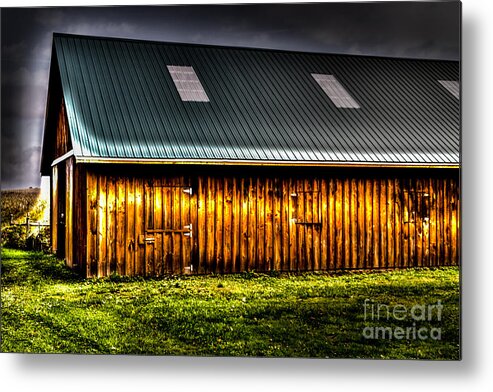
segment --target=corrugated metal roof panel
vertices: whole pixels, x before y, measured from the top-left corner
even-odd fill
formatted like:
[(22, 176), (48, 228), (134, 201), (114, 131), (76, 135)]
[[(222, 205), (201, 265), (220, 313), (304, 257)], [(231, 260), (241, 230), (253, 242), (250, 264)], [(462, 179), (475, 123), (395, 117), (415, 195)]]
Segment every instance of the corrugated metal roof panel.
[[(75, 156), (89, 158), (155, 159), (251, 161), (341, 162), (455, 164), (459, 163), (460, 126), (460, 102), (439, 84), (440, 80), (459, 80), (459, 63), (446, 61), (413, 60), (232, 48), (59, 35), (55, 35), (54, 40)], [(185, 66), (193, 68), (207, 94), (209, 102), (182, 102), (167, 66)], [(338, 109), (313, 78), (312, 74), (334, 75), (358, 104), (360, 108)]]

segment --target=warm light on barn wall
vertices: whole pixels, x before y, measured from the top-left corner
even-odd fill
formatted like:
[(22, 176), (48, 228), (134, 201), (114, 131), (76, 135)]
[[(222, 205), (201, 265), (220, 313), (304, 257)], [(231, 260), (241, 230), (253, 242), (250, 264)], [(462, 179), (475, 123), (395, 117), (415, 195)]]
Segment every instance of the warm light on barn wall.
[[(294, 213), (293, 214), (293, 215), (291, 219), (290, 218), (290, 223), (292, 224), (296, 224), (298, 220)], [(297, 200), (296, 198), (298, 197), (298, 193), (296, 192), (292, 192), (290, 195), (291, 197), (296, 199)]]

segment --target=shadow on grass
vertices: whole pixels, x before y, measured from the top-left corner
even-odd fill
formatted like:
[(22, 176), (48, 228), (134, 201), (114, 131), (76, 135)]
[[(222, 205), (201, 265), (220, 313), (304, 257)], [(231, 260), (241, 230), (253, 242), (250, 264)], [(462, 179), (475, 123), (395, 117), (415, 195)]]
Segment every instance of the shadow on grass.
[(55, 281), (74, 282), (82, 280), (80, 276), (66, 266), (62, 260), (58, 260), (52, 255), (48, 255), (41, 252), (32, 252), (2, 248), (1, 272), (3, 284), (21, 284), (37, 282), (41, 284), (43, 280)]

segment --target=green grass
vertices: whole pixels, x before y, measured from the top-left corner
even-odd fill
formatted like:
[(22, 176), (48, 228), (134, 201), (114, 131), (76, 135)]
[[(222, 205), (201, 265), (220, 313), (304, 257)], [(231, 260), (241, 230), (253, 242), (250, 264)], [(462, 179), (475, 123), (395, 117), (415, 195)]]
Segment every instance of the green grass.
[[(270, 276), (252, 273), (223, 276), (193, 276), (158, 279), (127, 279), (119, 277), (84, 280), (79, 278), (53, 257), (37, 253), (2, 249), (2, 352), (192, 355), (356, 358), (402, 358), (459, 359), (459, 268), (424, 269), (362, 274), (351, 273), (334, 276), (315, 274)], [(408, 308), (420, 304), (435, 304), (439, 299), (444, 306), (441, 321), (416, 322), (418, 328), (441, 328), (441, 339), (365, 339), (362, 332), (366, 326), (411, 327), (414, 320), (364, 320), (363, 302), (367, 298), (375, 304), (404, 305)]]

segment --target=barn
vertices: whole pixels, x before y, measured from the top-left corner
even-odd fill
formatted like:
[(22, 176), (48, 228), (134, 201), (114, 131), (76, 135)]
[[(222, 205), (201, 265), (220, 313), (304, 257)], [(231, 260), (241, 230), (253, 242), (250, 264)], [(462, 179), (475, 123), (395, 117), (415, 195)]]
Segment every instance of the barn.
[(246, 271), (330, 271), (459, 265), (460, 256), (460, 75), (459, 62), (297, 52), (54, 34), (40, 172), (51, 179), (51, 239), (53, 252), (86, 277), (121, 275), (159, 276), (169, 274), (232, 273)]

